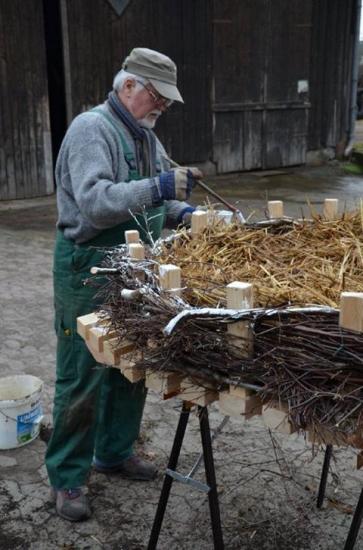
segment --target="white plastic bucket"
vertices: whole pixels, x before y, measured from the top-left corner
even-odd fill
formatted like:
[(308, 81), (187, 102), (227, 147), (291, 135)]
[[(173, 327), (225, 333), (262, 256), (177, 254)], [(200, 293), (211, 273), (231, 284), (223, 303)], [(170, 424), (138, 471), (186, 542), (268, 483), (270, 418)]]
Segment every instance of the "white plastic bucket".
[(22, 446), (32, 441), (38, 436), (40, 428), (40, 423), (43, 417), (41, 402), (41, 395), (43, 384), (42, 380), (32, 375), (15, 375), (1, 378), (0, 379), (0, 449), (11, 449)]

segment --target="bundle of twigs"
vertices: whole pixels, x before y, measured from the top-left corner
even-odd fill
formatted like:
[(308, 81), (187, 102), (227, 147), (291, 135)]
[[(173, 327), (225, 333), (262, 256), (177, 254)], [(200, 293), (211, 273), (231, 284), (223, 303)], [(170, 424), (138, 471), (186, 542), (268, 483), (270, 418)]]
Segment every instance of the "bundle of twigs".
[[(288, 403), (291, 421), (299, 428), (309, 428), (321, 432), (323, 428), (345, 436), (356, 432), (361, 423), (363, 403), (363, 337), (340, 329), (338, 325), (338, 311), (331, 308), (276, 308), (268, 310), (264, 308), (235, 312), (228, 310), (207, 308), (201, 309), (191, 307), (184, 299), (160, 288), (156, 261), (152, 257), (136, 263), (128, 258), (125, 246), (110, 251), (105, 262), (107, 282), (100, 291), (100, 301), (120, 339), (132, 340), (143, 356), (135, 354), (138, 368), (173, 371), (191, 376), (206, 382), (214, 381), (222, 388), (231, 383), (253, 389), (259, 392), (264, 400)], [(254, 355), (249, 359), (241, 357), (241, 351), (232, 344), (226, 330), (227, 324), (242, 320), (250, 322), (254, 332)]]
[(234, 280), (253, 283), (255, 292), (255, 305), (263, 307), (279, 306), (286, 303), (302, 304), (316, 303), (336, 307), (339, 302), (339, 295), (344, 290), (362, 292), (363, 288), (362, 270), (363, 266), (363, 212), (344, 213), (340, 219), (335, 221), (327, 221), (318, 216), (310, 221), (293, 222), (283, 221), (265, 226), (257, 224), (245, 225), (216, 225), (210, 227), (195, 240), (186, 231), (182, 234), (176, 246), (170, 248), (164, 247), (160, 261), (166, 263), (173, 263), (182, 267), (187, 300), (192, 304), (225, 305), (225, 285)]

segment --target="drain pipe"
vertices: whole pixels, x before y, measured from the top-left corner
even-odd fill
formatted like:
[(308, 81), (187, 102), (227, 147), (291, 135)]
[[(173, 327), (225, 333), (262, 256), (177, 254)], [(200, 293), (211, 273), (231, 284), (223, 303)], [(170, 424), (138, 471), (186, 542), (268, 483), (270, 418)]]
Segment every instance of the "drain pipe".
[(362, 0), (356, 0), (356, 15), (353, 44), (352, 61), (351, 95), (350, 104), (349, 123), (347, 133), (347, 145), (344, 152), (344, 156), (349, 156), (353, 147), (354, 139), (355, 122), (357, 115), (357, 109), (356, 100), (358, 84), (359, 62), (359, 48), (360, 28), (360, 24)]

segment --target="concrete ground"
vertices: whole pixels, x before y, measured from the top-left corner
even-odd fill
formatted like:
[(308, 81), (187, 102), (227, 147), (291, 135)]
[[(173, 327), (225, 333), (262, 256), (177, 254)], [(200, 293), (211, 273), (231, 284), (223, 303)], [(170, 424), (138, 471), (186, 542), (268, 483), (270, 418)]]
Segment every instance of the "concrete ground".
[[(270, 550), (335, 550), (343, 547), (362, 485), (362, 475), (355, 470), (356, 452), (351, 449), (336, 449), (329, 476), (326, 501), (322, 510), (316, 510), (315, 502), (323, 456), (322, 450), (314, 453), (302, 434), (290, 436), (269, 433), (257, 417), (244, 424), (232, 419), (214, 443), (215, 460), (225, 544), (226, 549)], [(177, 398), (164, 402), (150, 392), (147, 401), (139, 449), (160, 467), (159, 478), (151, 483), (131, 482), (116, 477), (91, 472), (88, 488), (94, 515), (90, 521), (73, 525), (57, 517), (50, 499), (44, 461), (45, 443), (39, 438), (24, 447), (0, 452), (0, 549), (54, 550), (58, 549), (131, 550), (146, 548), (180, 408)], [(1, 303), (0, 326), (0, 365), (2, 376), (24, 373), (32, 374), (44, 380), (43, 404), (46, 420), (50, 418), (55, 373), (51, 267), (56, 212), (54, 196), (42, 199), (0, 203), (0, 287)], [(281, 173), (261, 173), (214, 178), (210, 180), (228, 199), (238, 199), (244, 213), (254, 212), (256, 217), (262, 218), (266, 199), (284, 199), (287, 214), (301, 216), (301, 209), (308, 215), (307, 199), (318, 212), (325, 197), (342, 199), (341, 209), (354, 207), (363, 193), (363, 178), (355, 176), (346, 176), (335, 162), (330, 165), (286, 170)], [(189, 486), (174, 483), (158, 547), (162, 550), (192, 549), (207, 550), (213, 548), (206, 495)], [(179, 472), (188, 473), (199, 454), (201, 445), (197, 417), (193, 414), (187, 432), (178, 467)], [(211, 424), (214, 429), (222, 420), (216, 407), (211, 406)], [(363, 527), (356, 546), (363, 549)], [(195, 477), (204, 481), (203, 464)], [(200, 204), (205, 199), (198, 193), (193, 200)]]

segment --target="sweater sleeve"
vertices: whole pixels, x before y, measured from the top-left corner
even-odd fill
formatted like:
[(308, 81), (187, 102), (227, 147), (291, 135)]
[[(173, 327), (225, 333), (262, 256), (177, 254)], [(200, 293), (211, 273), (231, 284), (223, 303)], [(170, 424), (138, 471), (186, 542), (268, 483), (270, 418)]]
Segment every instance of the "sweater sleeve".
[[(71, 181), (73, 195), (82, 217), (97, 229), (104, 229), (121, 223), (130, 218), (130, 211), (136, 214), (144, 207), (149, 207), (155, 204), (155, 178), (148, 178), (127, 182), (128, 167), (124, 158), (118, 151), (118, 136), (109, 129), (100, 118), (88, 114), (75, 120), (74, 126), (69, 134), (69, 154), (67, 163), (69, 172), (66, 179)], [(117, 181), (117, 176), (120, 172), (120, 162), (124, 181)]]

